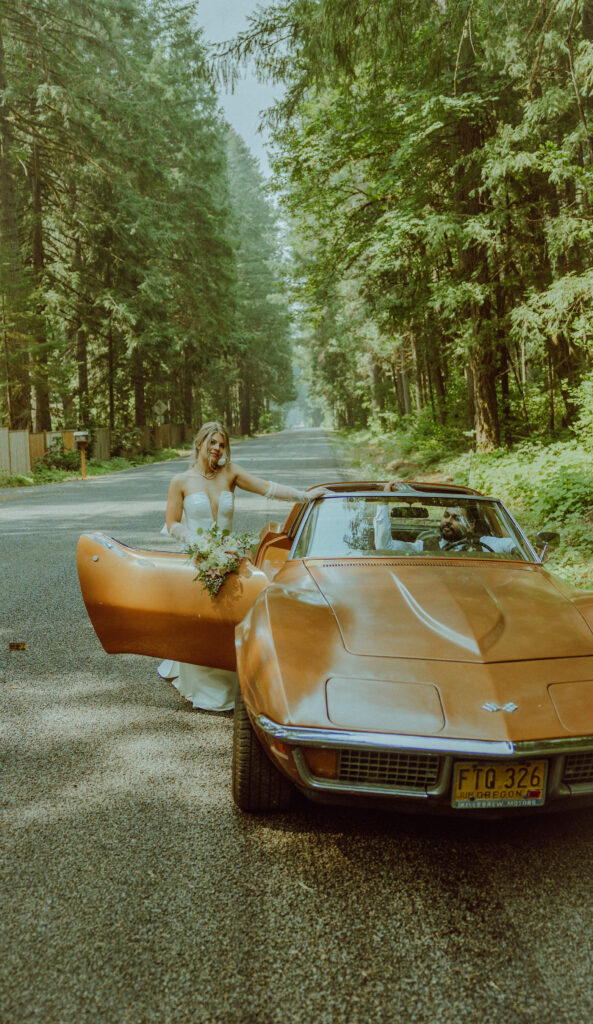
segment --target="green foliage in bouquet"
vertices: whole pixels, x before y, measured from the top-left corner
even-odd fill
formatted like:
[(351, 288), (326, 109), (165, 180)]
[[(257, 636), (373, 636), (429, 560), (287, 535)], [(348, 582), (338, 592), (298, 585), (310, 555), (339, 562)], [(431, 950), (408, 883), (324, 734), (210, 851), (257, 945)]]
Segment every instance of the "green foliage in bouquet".
[(199, 581), (206, 588), (212, 599), (216, 596), (230, 574), (238, 572), (241, 561), (259, 541), (256, 534), (224, 530), (215, 524), (205, 530), (201, 528), (197, 530), (196, 541), (188, 546), (187, 553), (189, 558), (198, 569), (193, 581)]

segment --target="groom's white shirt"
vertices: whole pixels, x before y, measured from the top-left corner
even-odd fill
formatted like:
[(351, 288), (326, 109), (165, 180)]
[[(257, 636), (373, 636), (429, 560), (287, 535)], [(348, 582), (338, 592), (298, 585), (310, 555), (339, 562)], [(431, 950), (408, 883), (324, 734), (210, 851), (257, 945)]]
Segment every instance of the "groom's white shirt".
[[(393, 539), (391, 535), (391, 528), (387, 504), (380, 505), (374, 518), (374, 540), (376, 549), (421, 553), (424, 549), (424, 543), (421, 539), (414, 541), (404, 541)], [(515, 547), (515, 541), (509, 537), (501, 537), (483, 536), (478, 539), (497, 553), (510, 554)], [(442, 538), (439, 541), (439, 547), (443, 549), (448, 543)], [(450, 549), (454, 549), (456, 544), (450, 544)]]

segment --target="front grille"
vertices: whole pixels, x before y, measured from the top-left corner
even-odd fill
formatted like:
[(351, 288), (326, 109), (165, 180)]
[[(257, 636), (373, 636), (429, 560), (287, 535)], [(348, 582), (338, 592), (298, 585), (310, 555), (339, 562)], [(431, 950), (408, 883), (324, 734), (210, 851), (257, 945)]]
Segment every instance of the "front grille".
[(573, 784), (593, 784), (593, 752), (584, 752), (586, 753), (573, 754), (566, 756), (563, 777), (563, 782), (569, 785)]
[(438, 781), (441, 759), (436, 755), (350, 749), (342, 749), (340, 753), (338, 777), (340, 781), (370, 785), (389, 786), (422, 790), (435, 787)]

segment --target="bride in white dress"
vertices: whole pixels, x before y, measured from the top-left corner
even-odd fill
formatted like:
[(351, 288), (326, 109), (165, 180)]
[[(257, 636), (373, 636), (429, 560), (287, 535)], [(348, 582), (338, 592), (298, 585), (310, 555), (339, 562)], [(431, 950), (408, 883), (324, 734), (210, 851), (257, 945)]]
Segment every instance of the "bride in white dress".
[[(245, 490), (272, 498), (294, 502), (313, 499), (325, 490), (321, 488), (306, 492), (268, 481), (253, 475), (231, 462), (229, 437), (224, 427), (219, 422), (210, 422), (203, 425), (194, 439), (194, 457), (189, 469), (171, 479), (167, 502), (166, 525), (169, 534), (180, 542), (181, 551), (196, 539), (196, 531), (216, 523), (223, 529), (232, 529), (234, 505), (234, 490), (238, 486)], [(158, 667), (159, 674), (173, 683), (182, 695), (192, 703), (193, 707), (211, 711), (225, 711), (233, 708), (238, 688), (237, 676), (235, 672), (166, 660)]]

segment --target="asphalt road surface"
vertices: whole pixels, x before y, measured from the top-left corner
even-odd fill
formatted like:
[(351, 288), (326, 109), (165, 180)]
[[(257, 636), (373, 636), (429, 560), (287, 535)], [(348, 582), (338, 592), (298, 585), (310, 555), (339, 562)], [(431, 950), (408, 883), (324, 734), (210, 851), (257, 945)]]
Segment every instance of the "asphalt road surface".
[[(207, 1021), (228, 1024), (360, 1024), (368, 1022), (589, 1024), (593, 1021), (592, 950), (593, 916), (593, 811), (492, 823), (454, 822), (304, 804), (289, 815), (247, 817), (233, 807), (230, 792), (231, 718), (194, 711), (157, 673), (155, 659), (105, 655), (86, 616), (75, 573), (74, 550), (78, 533), (98, 528), (136, 546), (159, 546), (168, 479), (180, 466), (167, 463), (86, 481), (0, 494), (2, 770), (3, 831), (1, 864), (0, 1019), (4, 1024), (87, 1024), (190, 1024)], [(261, 476), (301, 485), (342, 478), (322, 431), (293, 431), (236, 445), (234, 458)], [(238, 492), (236, 525), (254, 529), (289, 508)], [(10, 641), (26, 642), (26, 651), (8, 651)]]

